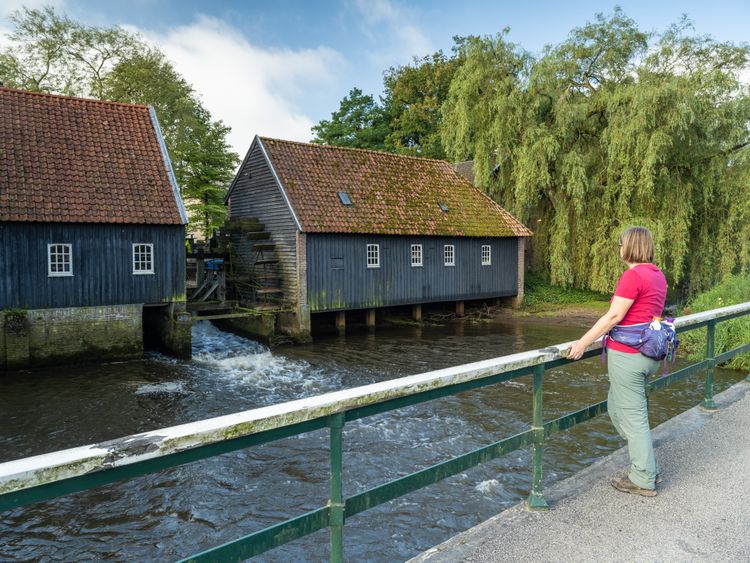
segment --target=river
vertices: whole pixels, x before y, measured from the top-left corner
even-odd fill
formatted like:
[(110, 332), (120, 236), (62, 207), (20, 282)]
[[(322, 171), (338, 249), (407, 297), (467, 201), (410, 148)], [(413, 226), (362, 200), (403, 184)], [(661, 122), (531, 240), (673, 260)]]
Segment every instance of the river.
[[(0, 377), (0, 462), (328, 392), (573, 340), (581, 335), (583, 328), (552, 325), (521, 319), (475, 323), (469, 320), (453, 320), (437, 326), (406, 326), (318, 339), (314, 344), (273, 350), (202, 321), (193, 327), (193, 361), (184, 362), (150, 352), (142, 361), (58, 368)], [(0, 559), (45, 561), (96, 560), (167, 561), (186, 556), (326, 504), (328, 492), (328, 432), (319, 431), (0, 514)], [(527, 377), (347, 424), (344, 433), (344, 492), (349, 495), (526, 429), (531, 419), (531, 379)], [(353, 561), (402, 561), (521, 501), (530, 489), (530, 452), (523, 449), (349, 519), (344, 530), (346, 559)], [(622, 445), (605, 415), (547, 441), (544, 456), (546, 485), (566, 477)], [(545, 378), (545, 420), (606, 398), (607, 380), (599, 360), (590, 360), (548, 372)], [(651, 424), (658, 424), (700, 401), (703, 379), (699, 376), (652, 395)], [(324, 530), (258, 557), (263, 561), (320, 561), (328, 558), (328, 531)], [(716, 393), (743, 378), (743, 372), (716, 370)]]

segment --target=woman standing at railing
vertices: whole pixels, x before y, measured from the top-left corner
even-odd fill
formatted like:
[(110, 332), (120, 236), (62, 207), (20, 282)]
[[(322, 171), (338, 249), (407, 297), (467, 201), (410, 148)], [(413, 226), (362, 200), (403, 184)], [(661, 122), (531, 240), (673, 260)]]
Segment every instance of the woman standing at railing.
[[(645, 387), (647, 378), (658, 369), (659, 362), (643, 355), (636, 349), (608, 338), (608, 372), (610, 383), (608, 398), (608, 412), (617, 431), (627, 442), (631, 464), (629, 476), (615, 479), (610, 483), (619, 491), (655, 497), (656, 466), (649, 423)], [(665, 278), (660, 269), (652, 263), (654, 252), (653, 240), (650, 232), (645, 227), (633, 227), (623, 231), (619, 242), (621, 259), (629, 266), (619, 280), (608, 312), (570, 349), (568, 359), (580, 359), (589, 345), (617, 325), (624, 326), (648, 323), (662, 315), (666, 297), (667, 286)]]

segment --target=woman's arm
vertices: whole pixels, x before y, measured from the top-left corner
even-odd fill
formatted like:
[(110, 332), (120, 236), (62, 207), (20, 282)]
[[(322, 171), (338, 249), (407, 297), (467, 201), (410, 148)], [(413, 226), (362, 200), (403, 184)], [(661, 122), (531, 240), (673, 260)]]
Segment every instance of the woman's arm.
[(609, 311), (598, 320), (587, 333), (570, 348), (568, 358), (575, 360), (580, 359), (586, 350), (595, 340), (608, 332), (623, 319), (635, 300), (615, 296), (612, 300)]

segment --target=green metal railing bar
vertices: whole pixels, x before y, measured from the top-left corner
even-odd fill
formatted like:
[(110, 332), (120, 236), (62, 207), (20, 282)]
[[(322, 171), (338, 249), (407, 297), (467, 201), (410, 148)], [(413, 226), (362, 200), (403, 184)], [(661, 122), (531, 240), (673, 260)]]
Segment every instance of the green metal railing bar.
[(342, 480), (343, 448), (342, 444), (343, 440), (344, 414), (340, 413), (330, 417), (330, 498), (329, 502), (330, 524), (330, 559), (332, 563), (341, 563), (343, 559), (343, 530), (345, 515)]
[(725, 363), (734, 357), (742, 354), (750, 352), (750, 342), (748, 344), (741, 346), (718, 355), (715, 358), (715, 364), (718, 365)]
[(534, 437), (533, 446), (532, 487), (531, 491), (527, 499), (527, 507), (531, 510), (548, 510), (548, 505), (543, 495), (542, 474), (542, 457), (544, 441), (543, 412), (543, 380), (545, 369), (544, 363), (535, 367), (533, 378), (533, 415), (532, 429)]
[(593, 404), (576, 411), (547, 422), (543, 426), (545, 438), (555, 434), (559, 433), (599, 415), (607, 412), (607, 401), (605, 400), (598, 403)]
[[(545, 439), (606, 412), (606, 400), (546, 422), (543, 418), (543, 383), (545, 371), (571, 362), (565, 358), (569, 344), (563, 345), (405, 378), (384, 384), (378, 384), (243, 413), (238, 423), (222, 426), (213, 419), (57, 453), (74, 459), (79, 465), (70, 469), (59, 463), (48, 465), (33, 458), (0, 464), (0, 510), (5, 510), (204, 459), (327, 427), (330, 433), (330, 497), (328, 505), (192, 556), (184, 561), (221, 561), (246, 559), (327, 527), (330, 532), (330, 560), (341, 562), (344, 556), (343, 530), (346, 518), (439, 481), (482, 463), (529, 445), (533, 447), (532, 484), (526, 507), (533, 510), (548, 509), (543, 493), (542, 453)], [(533, 373), (532, 423), (528, 430), (346, 498), (343, 493), (343, 428), (347, 422), (522, 377)], [(716, 409), (713, 397), (713, 367), (750, 350), (750, 342), (715, 356), (715, 328), (718, 323), (750, 314), (750, 302), (677, 319), (679, 332), (706, 327), (706, 359), (647, 383), (647, 394), (701, 372), (706, 372), (703, 408)], [(141, 460), (134, 445), (158, 450), (154, 458)], [(188, 444), (183, 451), (170, 451), (171, 441)], [(584, 354), (584, 359), (598, 355), (598, 344)], [(124, 459), (118, 459), (119, 447), (125, 450)], [(199, 433), (191, 433), (196, 425)]]
[[(492, 385), (521, 377), (533, 373), (533, 367), (527, 367), (471, 381), (447, 386), (373, 404), (355, 408), (346, 411), (345, 416), (347, 422), (364, 418), (405, 407), (414, 405)], [(593, 351), (591, 355), (597, 355)]]
[(708, 366), (706, 370), (705, 387), (705, 395), (702, 403), (702, 407), (707, 410), (716, 410), (716, 406), (713, 397), (713, 374), (715, 362), (714, 353), (715, 331), (716, 324), (714, 320), (707, 325), (706, 340), (706, 362), (708, 362)]
[(305, 536), (329, 526), (330, 521), (329, 508), (323, 507), (297, 517), (210, 549), (181, 560), (180, 563), (194, 562), (199, 563), (224, 563), (228, 561), (240, 561), (260, 554), (294, 540)]
[(531, 429), (451, 459), (434, 465), (396, 480), (388, 482), (348, 498), (346, 502), (346, 513), (348, 517), (389, 501), (444, 479), (480, 464), (524, 447), (532, 443), (533, 435)]

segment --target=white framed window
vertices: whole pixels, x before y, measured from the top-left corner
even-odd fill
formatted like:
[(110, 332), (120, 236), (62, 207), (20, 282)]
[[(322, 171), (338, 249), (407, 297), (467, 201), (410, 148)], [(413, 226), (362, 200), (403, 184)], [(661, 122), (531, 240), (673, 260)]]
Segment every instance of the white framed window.
[(487, 266), (491, 265), (491, 245), (482, 245), (481, 255), (482, 265)]
[(379, 244), (367, 244), (367, 268), (380, 268), (379, 251)]
[(423, 253), (421, 244), (412, 244), (411, 247), (411, 267), (419, 267), (423, 266)]
[(48, 277), (64, 277), (73, 275), (72, 266), (72, 244), (53, 243), (48, 245)]
[(455, 249), (454, 245), (444, 245), (444, 266), (455, 266)]
[(154, 274), (153, 263), (153, 244), (139, 243), (132, 244), (133, 252), (133, 275), (146, 274)]

